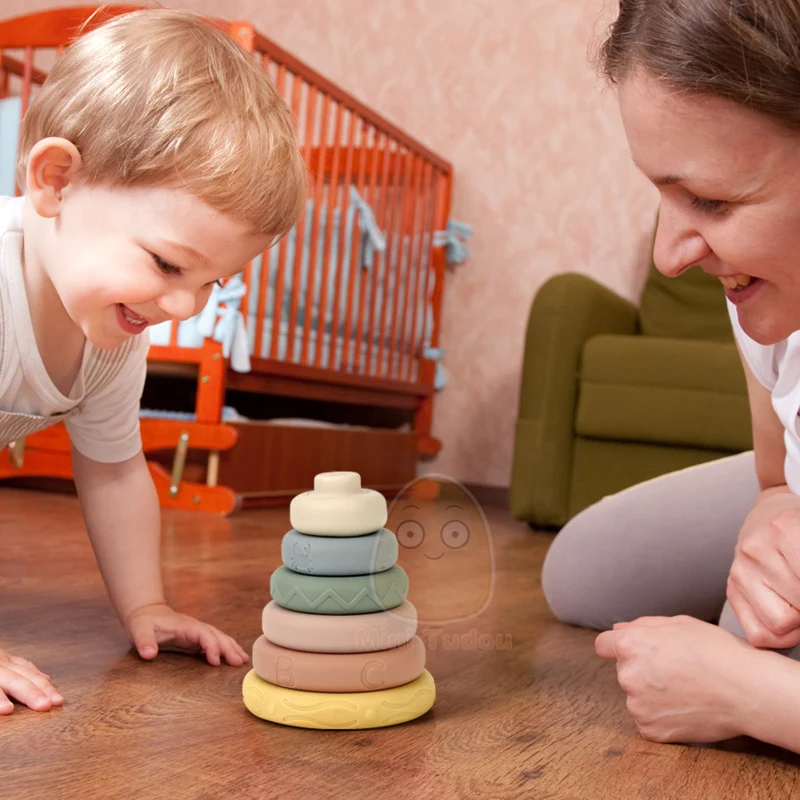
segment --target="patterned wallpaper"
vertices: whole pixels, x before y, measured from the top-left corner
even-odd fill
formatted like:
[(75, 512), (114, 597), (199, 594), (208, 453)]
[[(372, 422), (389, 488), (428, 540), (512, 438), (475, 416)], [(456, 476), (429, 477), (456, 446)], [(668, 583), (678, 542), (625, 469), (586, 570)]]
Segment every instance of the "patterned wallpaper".
[[(638, 296), (645, 271), (648, 242), (657, 204), (656, 192), (635, 171), (628, 154), (613, 93), (603, 88), (587, 62), (588, 45), (601, 32), (615, 0), (291, 0), (176, 0), (162, 5), (187, 7), (200, 12), (250, 20), (257, 28), (453, 162), (455, 175), (452, 216), (473, 224), (472, 257), (447, 277), (442, 335), (449, 385), (437, 398), (434, 433), (444, 441), (440, 457), (422, 467), (467, 482), (506, 487), (509, 481), (524, 332), (531, 300), (546, 278), (565, 271), (585, 272), (630, 299)], [(4, 0), (2, 16), (77, 3), (60, 0)]]

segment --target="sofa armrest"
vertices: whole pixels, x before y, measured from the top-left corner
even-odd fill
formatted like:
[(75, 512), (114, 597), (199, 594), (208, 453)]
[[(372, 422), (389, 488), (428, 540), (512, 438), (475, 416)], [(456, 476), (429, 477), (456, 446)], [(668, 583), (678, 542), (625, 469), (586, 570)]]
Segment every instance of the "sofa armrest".
[(510, 493), (511, 512), (514, 518), (545, 526), (561, 526), (567, 521), (572, 467), (576, 405), (581, 356), (585, 342), (600, 333), (636, 334), (638, 326), (638, 310), (634, 305), (587, 276), (568, 272), (551, 278), (541, 287), (533, 301), (527, 326)]

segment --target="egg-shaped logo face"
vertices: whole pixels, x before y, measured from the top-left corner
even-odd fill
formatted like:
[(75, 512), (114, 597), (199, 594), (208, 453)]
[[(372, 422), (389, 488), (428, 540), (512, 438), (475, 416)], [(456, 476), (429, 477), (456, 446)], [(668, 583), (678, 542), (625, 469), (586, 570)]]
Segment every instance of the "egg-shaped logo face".
[(489, 526), (481, 508), (468, 490), (458, 482), (441, 475), (427, 475), (414, 480), (405, 487), (390, 504), (387, 527), (395, 533), (399, 544), (398, 563), (409, 576), (408, 600), (416, 607), (419, 624), (443, 624), (471, 618), (481, 613), (490, 604), (494, 583), (493, 551)]

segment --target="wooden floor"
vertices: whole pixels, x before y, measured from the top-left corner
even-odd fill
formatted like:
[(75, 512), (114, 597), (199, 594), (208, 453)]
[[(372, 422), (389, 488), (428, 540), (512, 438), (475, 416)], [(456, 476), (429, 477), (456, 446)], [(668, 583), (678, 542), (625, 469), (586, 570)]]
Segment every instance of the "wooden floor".
[[(511, 648), (483, 650), (429, 647), (427, 666), (438, 684), (436, 706), (420, 720), (395, 728), (342, 732), (293, 729), (260, 721), (244, 709), (240, 687), (246, 668), (211, 668), (198, 659), (165, 653), (149, 664), (134, 655), (107, 602), (74, 497), (0, 489), (0, 647), (28, 658), (49, 674), (65, 698), (64, 708), (41, 714), (18, 707), (13, 715), (0, 719), (0, 797), (4, 800), (51, 798), (165, 798), (421, 798), (650, 799), (754, 800), (800, 797), (799, 758), (746, 740), (705, 749), (649, 743), (639, 738), (626, 712), (612, 665), (594, 657), (592, 633), (556, 624), (545, 608), (540, 588), (540, 566), (552, 535), (532, 533), (500, 512), (490, 513), (498, 582), (490, 608), (480, 617), (448, 631), (511, 636)], [(186, 512), (165, 515), (164, 553), (168, 596), (178, 608), (222, 627), (248, 649), (260, 632), (260, 612), (268, 598), (269, 574), (280, 565), (280, 539), (289, 527), (287, 509), (242, 513), (229, 520)]]

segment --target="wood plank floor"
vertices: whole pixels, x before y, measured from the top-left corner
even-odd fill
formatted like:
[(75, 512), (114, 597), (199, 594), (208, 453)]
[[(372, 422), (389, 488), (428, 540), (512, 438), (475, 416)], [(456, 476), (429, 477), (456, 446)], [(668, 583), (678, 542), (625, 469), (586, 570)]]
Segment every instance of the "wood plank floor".
[[(48, 671), (65, 698), (64, 708), (41, 714), (20, 708), (0, 721), (0, 799), (71, 798), (376, 798), (388, 793), (397, 798), (534, 798), (538, 800), (771, 798), (800, 797), (799, 758), (745, 739), (708, 749), (656, 744), (639, 739), (626, 711), (613, 666), (593, 656), (593, 633), (556, 624), (545, 608), (539, 582), (540, 567), (551, 537), (512, 522), (501, 512), (489, 512), (499, 581), (490, 607), (474, 621), (453, 625), (448, 632), (510, 635), (511, 648), (482, 650), (429, 647), (427, 666), (438, 684), (436, 706), (421, 720), (394, 728), (341, 732), (301, 730), (266, 723), (250, 715), (241, 702), (241, 684), (246, 668), (210, 667), (197, 659), (167, 653), (146, 664), (133, 653), (107, 602), (74, 497), (5, 489), (0, 492), (0, 646)], [(260, 612), (268, 598), (269, 574), (280, 565), (280, 539), (289, 527), (287, 509), (242, 513), (229, 520), (185, 512), (164, 515), (164, 554), (168, 597), (178, 608), (220, 626), (248, 649), (260, 632)]]

